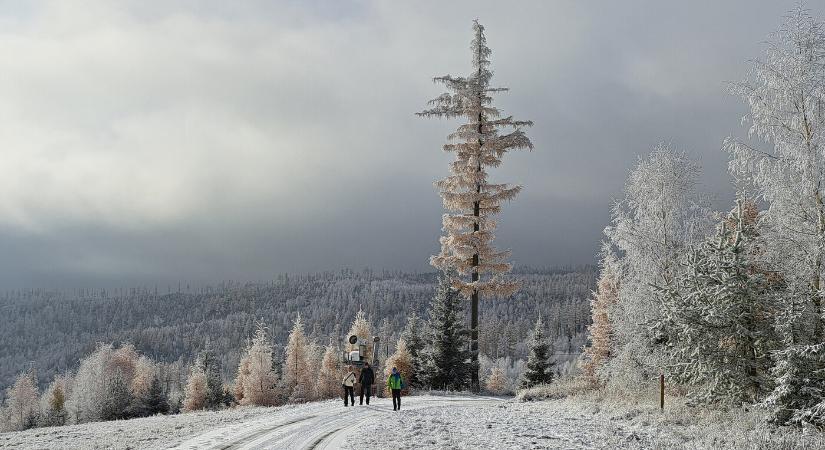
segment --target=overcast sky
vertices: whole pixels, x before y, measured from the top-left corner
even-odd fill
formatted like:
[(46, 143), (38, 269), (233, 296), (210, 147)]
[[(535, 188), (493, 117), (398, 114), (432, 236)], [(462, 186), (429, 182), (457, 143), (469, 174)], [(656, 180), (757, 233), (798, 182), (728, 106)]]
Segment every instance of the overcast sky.
[[(726, 83), (744, 78), (748, 60), (763, 55), (766, 36), (778, 28), (793, 1), (617, 1), (455, 2), (432, 1), (138, 2), (0, 1), (0, 288), (153, 285), (188, 281), (196, 284), (227, 280), (266, 280), (278, 273), (362, 268), (428, 270), (427, 258), (437, 250), (442, 208), (432, 182), (446, 174), (451, 156), (439, 148), (457, 123), (413, 116), (442, 90), (431, 82), (432, 76), (469, 72), (472, 19), (481, 19), (493, 52), (494, 83), (512, 88), (496, 100), (505, 113), (536, 122), (529, 132), (536, 150), (511, 154), (492, 174), (493, 181), (522, 183), (526, 190), (501, 214), (497, 245), (512, 249), (515, 264), (546, 265), (590, 263), (630, 166), (658, 142), (667, 140), (702, 160), (704, 188), (718, 197), (717, 207), (728, 207), (732, 194), (720, 142), (729, 134), (742, 135), (743, 103), (726, 93)], [(811, 4), (812, 13), (821, 20), (825, 7)]]

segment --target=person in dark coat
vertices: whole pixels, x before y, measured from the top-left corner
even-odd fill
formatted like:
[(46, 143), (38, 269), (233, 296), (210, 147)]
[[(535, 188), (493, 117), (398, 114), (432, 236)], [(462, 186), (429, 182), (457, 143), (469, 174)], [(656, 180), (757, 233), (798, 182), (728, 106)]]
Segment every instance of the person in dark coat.
[(364, 399), (365, 394), (366, 396), (366, 404), (369, 405), (370, 401), (372, 386), (375, 380), (374, 373), (368, 362), (364, 364), (364, 368), (360, 372), (358, 381), (360, 385), (359, 405), (363, 405)]

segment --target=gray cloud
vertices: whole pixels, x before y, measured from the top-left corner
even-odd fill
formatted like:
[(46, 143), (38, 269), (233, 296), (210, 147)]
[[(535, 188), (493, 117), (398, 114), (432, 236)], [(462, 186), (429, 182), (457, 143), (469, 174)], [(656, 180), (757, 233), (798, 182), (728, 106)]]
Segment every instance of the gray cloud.
[(474, 2), (223, 2), (95, 2), (78, 6), (64, 2), (0, 4), (0, 140), (3, 174), (0, 178), (0, 287), (166, 284), (182, 279), (198, 283), (227, 279), (265, 279), (276, 273), (368, 267), (424, 271), (428, 256), (436, 251), (442, 207), (431, 182), (445, 174), (450, 157), (439, 150), (453, 124), (413, 117), (440, 89), (430, 83), (431, 76), (468, 70), (471, 19), (478, 18), (487, 26), (496, 82), (512, 88), (497, 102), (508, 113), (537, 122), (530, 133), (537, 150), (514, 154), (493, 175), (497, 180), (523, 183), (526, 191), (504, 210), (498, 244), (513, 249), (515, 263), (539, 265), (591, 262), (613, 198), (618, 197), (627, 170), (658, 141), (669, 140), (699, 157), (705, 166), (704, 183), (725, 208), (732, 194), (719, 144), (728, 133), (742, 134), (743, 104), (726, 94), (725, 82), (743, 78), (748, 59), (760, 56), (763, 42), (794, 2), (521, 2), (514, 6)]

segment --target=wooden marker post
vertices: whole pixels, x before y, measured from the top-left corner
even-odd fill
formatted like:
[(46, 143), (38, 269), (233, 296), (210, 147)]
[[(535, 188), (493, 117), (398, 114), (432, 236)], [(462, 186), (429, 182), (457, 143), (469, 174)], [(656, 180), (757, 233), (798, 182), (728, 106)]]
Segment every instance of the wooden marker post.
[(664, 374), (660, 374), (659, 380), (660, 394), (659, 398), (660, 402), (660, 409), (663, 410), (664, 408), (664, 389), (665, 385), (664, 378)]

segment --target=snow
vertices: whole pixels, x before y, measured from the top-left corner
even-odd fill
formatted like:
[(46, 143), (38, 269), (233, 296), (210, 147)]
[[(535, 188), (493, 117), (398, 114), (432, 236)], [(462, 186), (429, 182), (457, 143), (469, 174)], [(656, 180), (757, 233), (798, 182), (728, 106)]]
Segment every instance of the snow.
[(393, 412), (389, 398), (375, 398), (370, 406), (343, 407), (339, 399), (273, 408), (243, 407), (217, 412), (205, 412), (31, 430), (0, 435), (0, 448), (172, 448), (299, 449), (322, 448), (368, 449), (377, 448), (553, 448), (583, 449), (588, 448), (683, 448), (700, 449), (733, 448), (825, 448), (823, 434), (804, 435), (798, 432), (764, 426), (757, 417), (709, 416), (701, 420), (677, 405), (663, 414), (653, 405), (636, 405), (613, 403), (584, 396), (533, 402), (520, 402), (516, 399), (465, 395), (422, 395), (403, 398), (404, 407), (400, 412)]

